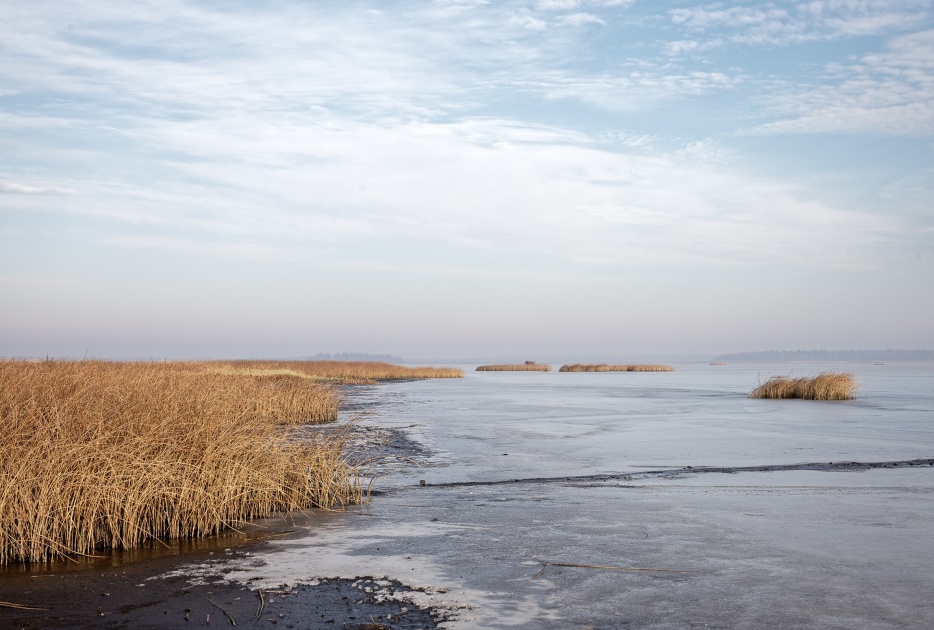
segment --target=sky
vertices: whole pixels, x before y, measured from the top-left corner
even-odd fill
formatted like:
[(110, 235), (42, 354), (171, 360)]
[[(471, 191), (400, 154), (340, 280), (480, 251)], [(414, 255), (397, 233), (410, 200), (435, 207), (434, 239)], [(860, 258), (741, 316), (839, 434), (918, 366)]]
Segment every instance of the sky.
[(343, 352), (392, 353), (406, 358), (547, 355), (616, 357), (823, 348), (934, 348), (934, 0), (835, 0), (752, 2), (605, 0), (202, 1), (35, 1), (0, 5), (0, 356), (135, 358), (272, 358)]

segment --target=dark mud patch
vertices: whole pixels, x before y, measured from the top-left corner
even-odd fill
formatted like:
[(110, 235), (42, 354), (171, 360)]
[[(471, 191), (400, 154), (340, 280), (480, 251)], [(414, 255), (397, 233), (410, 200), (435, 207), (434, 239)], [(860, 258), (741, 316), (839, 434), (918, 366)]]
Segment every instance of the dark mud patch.
[(258, 590), (243, 585), (222, 583), (190, 585), (185, 577), (157, 578), (134, 584), (123, 573), (99, 576), (61, 576), (39, 581), (16, 593), (19, 602), (48, 610), (28, 610), (0, 608), (0, 627), (31, 629), (48, 628), (156, 629), (196, 627), (281, 628), (309, 630), (399, 630), (436, 629), (449, 613), (416, 605), (408, 597), (416, 592), (396, 581), (366, 577), (347, 579), (322, 579), (313, 583)]
[(451, 482), (430, 484), (424, 483), (417, 487), (430, 487), (441, 488), (527, 484), (567, 483), (618, 481), (630, 481), (655, 478), (676, 478), (692, 475), (708, 473), (732, 474), (750, 472), (811, 471), (840, 472), (856, 472), (874, 469), (894, 469), (916, 467), (934, 469), (934, 458), (877, 462), (828, 462), (732, 467), (689, 466), (629, 473), (573, 476), (524, 478), (488, 481)]

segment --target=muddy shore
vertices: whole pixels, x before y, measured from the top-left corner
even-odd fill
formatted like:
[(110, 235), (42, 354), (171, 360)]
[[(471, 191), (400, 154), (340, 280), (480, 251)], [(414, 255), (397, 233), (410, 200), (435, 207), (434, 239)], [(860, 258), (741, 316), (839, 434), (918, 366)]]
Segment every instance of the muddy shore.
[[(403, 630), (434, 629), (449, 613), (411, 600), (416, 590), (383, 576), (317, 577), (306, 582), (262, 587), (225, 581), (228, 563), (247, 562), (269, 551), (269, 541), (286, 541), (323, 522), (340, 518), (348, 513), (340, 510), (332, 512), (314, 511), (258, 521), (218, 537), (197, 541), (170, 541), (127, 552), (106, 553), (95, 559), (0, 568), (0, 628), (132, 628), (227, 627), (258, 628), (277, 627), (312, 630)], [(400, 429), (386, 430), (360, 425), (353, 427), (352, 455), (368, 460), (371, 474), (389, 474), (397, 462), (427, 458), (427, 452)], [(193, 564), (211, 568), (193, 577), (185, 573), (184, 567)]]
[(353, 579), (322, 579), (310, 584), (284, 585), (277, 589), (257, 589), (218, 580), (203, 584), (193, 584), (184, 576), (152, 579), (160, 567), (158, 563), (139, 571), (108, 572), (92, 575), (77, 573), (33, 579), (28, 587), (9, 594), (46, 610), (27, 610), (8, 608), (0, 609), (0, 625), (12, 628), (142, 628), (219, 627), (262, 628), (277, 627), (314, 630), (372, 630), (389, 629), (410, 630), (435, 628), (443, 616), (433, 610), (420, 608), (406, 599), (412, 590), (394, 581), (364, 577)]

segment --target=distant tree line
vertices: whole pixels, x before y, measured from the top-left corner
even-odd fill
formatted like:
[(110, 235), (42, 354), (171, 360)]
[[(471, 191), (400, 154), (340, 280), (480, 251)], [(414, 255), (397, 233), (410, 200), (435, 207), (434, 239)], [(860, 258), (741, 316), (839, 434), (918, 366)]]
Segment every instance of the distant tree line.
[(315, 361), (374, 361), (396, 363), (404, 361), (402, 357), (390, 354), (377, 354), (354, 352), (347, 352), (334, 354), (326, 353), (320, 353), (313, 356), (303, 357), (304, 360)]
[(715, 357), (715, 361), (731, 361), (735, 362), (752, 361), (895, 361), (934, 361), (934, 350), (910, 349), (862, 350), (820, 350), (811, 350), (778, 351), (774, 350), (733, 353), (726, 354)]

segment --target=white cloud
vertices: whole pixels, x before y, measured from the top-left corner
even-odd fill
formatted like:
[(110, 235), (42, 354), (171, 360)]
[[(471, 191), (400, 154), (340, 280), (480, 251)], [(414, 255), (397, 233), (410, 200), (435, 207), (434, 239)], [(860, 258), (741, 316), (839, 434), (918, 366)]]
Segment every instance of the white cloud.
[(710, 40), (678, 40), (667, 42), (664, 45), (667, 54), (672, 56), (685, 55), (692, 55), (697, 53), (719, 48), (723, 47), (723, 41), (719, 39), (712, 39)]
[(620, 130), (608, 130), (600, 133), (598, 137), (601, 142), (613, 143), (617, 143), (630, 149), (640, 150), (647, 149), (657, 150), (656, 148), (660, 143), (660, 138), (654, 135), (648, 134), (636, 134)]
[(479, 8), (489, 4), (490, 0), (431, 0), (434, 4), (445, 7), (449, 7), (470, 8), (470, 9)]
[(580, 5), (580, 0), (538, 0), (535, 7), (540, 10), (551, 11), (560, 11), (574, 9)]
[(531, 31), (543, 31), (547, 29), (548, 25), (546, 21), (535, 17), (526, 11), (521, 13), (513, 14), (510, 18), (510, 23)]
[[(486, 251), (507, 251), (531, 261), (542, 257), (571, 264), (791, 262), (825, 265), (861, 265), (873, 243), (897, 230), (897, 221), (882, 222), (801, 199), (799, 191), (779, 183), (752, 179), (730, 169), (712, 143), (693, 143), (668, 155), (651, 150), (651, 138), (623, 138), (636, 152), (588, 148), (586, 137), (559, 129), (496, 119), (477, 119), (448, 124), (415, 123), (393, 126), (327, 121), (317, 124), (286, 122), (255, 128), (233, 118), (182, 126), (154, 121), (150, 133), (169, 154), (196, 145), (206, 158), (185, 165), (185, 177), (198, 184), (174, 185), (168, 190), (141, 182), (135, 190), (100, 187), (82, 196), (96, 201), (64, 204), (58, 211), (111, 217), (126, 226), (127, 235), (107, 237), (107, 242), (126, 247), (178, 250), (210, 257), (277, 260), (354, 260), (363, 254), (375, 264), (418, 262), (424, 249), (443, 247), (457, 259)], [(401, 247), (406, 253), (385, 258), (380, 252)], [(826, 234), (833, 232), (833, 245), (827, 245)]]
[(14, 194), (37, 195), (57, 195), (68, 194), (74, 191), (69, 189), (52, 186), (41, 186), (29, 185), (12, 182), (6, 182), (0, 181), (0, 194), (5, 193)]
[(609, 110), (634, 110), (646, 108), (663, 101), (674, 100), (688, 96), (732, 89), (742, 82), (742, 78), (718, 72), (703, 72), (699, 71), (674, 73), (662, 68), (649, 68), (624, 74), (593, 76), (569, 75), (555, 75), (544, 77), (537, 81), (518, 85), (522, 88), (542, 92), (547, 98), (558, 99), (572, 98)]
[(931, 16), (934, 5), (931, 0), (824, 0), (798, 3), (767, 3), (756, 6), (726, 6), (720, 3), (669, 10), (672, 22), (694, 33), (712, 32), (718, 38), (724, 38), (737, 43), (755, 45), (782, 45), (821, 40), (829, 40), (847, 36), (862, 36), (895, 32), (922, 24)]
[(894, 38), (884, 52), (865, 55), (856, 62), (848, 65), (836, 64), (828, 68), (830, 76), (825, 84), (803, 88), (789, 88), (783, 93), (769, 96), (769, 105), (780, 120), (759, 126), (753, 131), (771, 133), (850, 132), (906, 135), (919, 134), (934, 135), (934, 29)]
[(564, 16), (560, 21), (560, 23), (574, 26), (581, 26), (589, 24), (597, 24), (604, 25), (607, 23), (603, 19), (589, 13), (580, 12)]
[[(178, 5), (185, 20), (175, 25), (155, 3), (102, 19), (103, 10), (61, 16), (77, 26), (63, 34), (37, 10), (16, 9), (29, 28), (4, 30), (1, 53), (16, 60), (0, 69), (7, 88), (44, 96), (43, 107), (0, 113), (0, 134), (9, 157), (44, 168), (42, 187), (80, 190), (45, 211), (106, 219), (129, 232), (108, 241), (126, 246), (199, 251), (209, 256), (295, 257), (392, 259), (401, 265), (439, 245), (459, 252), (512, 251), (580, 262), (806, 261), (818, 264), (849, 264), (900, 227), (820, 204), (790, 185), (751, 178), (732, 167), (715, 141), (685, 141), (679, 149), (662, 152), (653, 133), (626, 133), (611, 147), (569, 125), (534, 124), (486, 110), (497, 97), (575, 100), (617, 112), (648, 109), (662, 101), (732, 90), (745, 79), (736, 71), (678, 69), (650, 62), (600, 74), (562, 65), (587, 39), (570, 28), (539, 46), (523, 42), (548, 38), (552, 31), (529, 35), (542, 21), (530, 14), (469, 2), (437, 4), (471, 11), (467, 20), (432, 13), (386, 14), (378, 20), (359, 11), (320, 16), (304, 6), (279, 13), (213, 13), (199, 5)], [(891, 81), (927, 81), (929, 47), (908, 41), (877, 58), (866, 55), (859, 63)], [(583, 24), (603, 22), (588, 12), (562, 18)], [(782, 109), (785, 120), (804, 120), (807, 112)], [(826, 232), (834, 232), (834, 245), (826, 246)]]
[(164, 250), (174, 252), (180, 252), (213, 258), (260, 261), (269, 262), (269, 261), (286, 260), (281, 249), (248, 241), (232, 242), (221, 242), (205, 239), (200, 240), (188, 238), (153, 236), (155, 235), (141, 236), (122, 235), (102, 238), (99, 243), (119, 246), (123, 248), (138, 250), (143, 249)]

